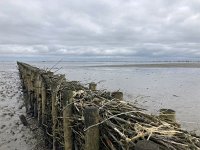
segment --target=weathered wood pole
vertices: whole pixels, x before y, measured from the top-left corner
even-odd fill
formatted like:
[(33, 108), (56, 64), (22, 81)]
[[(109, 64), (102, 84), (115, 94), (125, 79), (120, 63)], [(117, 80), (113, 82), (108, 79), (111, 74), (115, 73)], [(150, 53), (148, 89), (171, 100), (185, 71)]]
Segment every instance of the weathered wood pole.
[(39, 72), (37, 75), (37, 81), (38, 79), (37, 84), (37, 96), (38, 110), (38, 125), (41, 126), (42, 122), (42, 82), (41, 75)]
[[(99, 126), (94, 124), (96, 124), (100, 123), (99, 122), (99, 112), (98, 108), (94, 107), (86, 107), (84, 111), (85, 127), (87, 129), (85, 135), (85, 150), (99, 150)], [(96, 126), (91, 127), (89, 127), (93, 125), (94, 125)]]
[(60, 86), (63, 81), (64, 77), (64, 75), (60, 76), (59, 77), (55, 82), (54, 80), (51, 84), (51, 88), (52, 104), (52, 122), (53, 124), (52, 128), (53, 136), (53, 150), (56, 150), (58, 145), (58, 141), (56, 140), (57, 134), (56, 129), (57, 131), (57, 122), (58, 110), (57, 105), (58, 107), (58, 100), (57, 102), (58, 97), (57, 96)]
[(28, 96), (28, 92), (26, 87), (27, 87), (25, 80), (26, 80), (25, 77), (26, 72), (25, 71), (24, 67), (18, 62), (19, 71), (21, 78), (22, 87), (23, 91), (24, 102), (25, 104), (26, 112), (28, 112), (29, 102), (28, 101), (29, 97)]
[(27, 72), (26, 70), (27, 74), (26, 76), (27, 82), (28, 95), (28, 99), (29, 103), (28, 101), (30, 109), (29, 112), (33, 113), (31, 114), (34, 115), (32, 114), (36, 115), (36, 111), (38, 111), (34, 109), (36, 109), (34, 106), (34, 95), (35, 91), (34, 90), (34, 86), (33, 82), (35, 79), (34, 80), (34, 75), (32, 71), (31, 71), (29, 67), (26, 68)]
[(57, 95), (56, 87), (52, 87), (52, 91), (51, 92), (52, 96), (51, 101), (52, 99), (52, 119), (53, 127), (52, 125), (53, 140), (53, 150), (56, 150), (57, 143), (56, 136), (56, 126), (57, 122), (56, 124), (57, 120), (56, 121), (57, 117), (57, 105), (56, 101)]
[(38, 114), (38, 109), (37, 100), (34, 95), (34, 103), (33, 101), (34, 105), (33, 104), (34, 108), (34, 117), (37, 118)]
[(32, 75), (33, 80), (32, 78), (33, 88), (33, 98), (31, 103), (33, 103), (34, 112), (34, 116), (35, 118), (38, 117), (38, 95), (37, 97), (38, 93), (38, 81), (37, 76), (38, 72), (33, 72)]
[(42, 124), (45, 124), (46, 122), (46, 106), (45, 108), (46, 104), (46, 89), (44, 81), (42, 81), (41, 86), (41, 94), (42, 108)]
[(27, 92), (27, 96), (28, 106), (28, 110), (29, 112), (33, 112), (33, 107), (31, 98), (33, 89), (33, 86), (31, 80), (31, 74), (29, 69), (27, 68), (25, 68), (26, 72), (25, 70), (26, 73), (25, 78), (25, 84)]
[(171, 109), (160, 109), (160, 111), (159, 118), (164, 121), (169, 122), (174, 122), (175, 123), (176, 122), (176, 118), (175, 111)]
[(118, 92), (114, 92), (111, 94), (112, 96), (113, 97), (120, 100), (123, 100), (123, 92), (116, 91)]
[[(40, 81), (42, 81), (41, 86), (41, 95), (42, 111), (42, 127), (44, 131), (47, 131), (47, 125), (46, 127), (47, 121), (47, 114), (48, 116), (47, 107), (47, 95), (46, 84), (44, 78), (44, 76), (42, 76), (42, 80)], [(46, 146), (47, 145), (49, 145), (49, 143), (48, 136), (46, 132), (44, 132), (44, 137)]]
[(97, 86), (97, 84), (93, 82), (92, 81), (89, 85), (89, 89), (92, 91), (95, 91)]
[(63, 113), (63, 121), (64, 137), (64, 146), (65, 150), (71, 150), (73, 149), (73, 145), (72, 128), (72, 124), (70, 118), (72, 115), (73, 100), (72, 95), (73, 97), (73, 91), (69, 90), (65, 91), (64, 90), (63, 97), (63, 106), (64, 104), (63, 110), (64, 108)]

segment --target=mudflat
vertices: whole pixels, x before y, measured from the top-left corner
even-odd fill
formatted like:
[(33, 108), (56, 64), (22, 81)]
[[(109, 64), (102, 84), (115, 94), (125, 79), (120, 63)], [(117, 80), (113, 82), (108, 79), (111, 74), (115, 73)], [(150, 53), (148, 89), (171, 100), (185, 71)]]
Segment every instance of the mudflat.
[(110, 64), (106, 65), (102, 65), (88, 66), (86, 67), (135, 67), (150, 68), (200, 68), (200, 62), (174, 62), (170, 63), (166, 62), (168, 63), (141, 63), (125, 64), (116, 64), (118, 65), (113, 64), (109, 65)]
[[(26, 115), (26, 111), (24, 106), (24, 102), (21, 87), (20, 80), (18, 75), (18, 71), (15, 65), (15, 62), (12, 63), (8, 62), (10, 63), (1, 62), (0, 67), (0, 150), (33, 150), (37, 149), (38, 150), (44, 150), (45, 148), (43, 147), (42, 140), (42, 136), (38, 134), (40, 130), (37, 126), (36, 122), (30, 117), (26, 116)], [(23, 114), (27, 117), (27, 119), (30, 124), (30, 126), (24, 126), (20, 120), (19, 116)]]

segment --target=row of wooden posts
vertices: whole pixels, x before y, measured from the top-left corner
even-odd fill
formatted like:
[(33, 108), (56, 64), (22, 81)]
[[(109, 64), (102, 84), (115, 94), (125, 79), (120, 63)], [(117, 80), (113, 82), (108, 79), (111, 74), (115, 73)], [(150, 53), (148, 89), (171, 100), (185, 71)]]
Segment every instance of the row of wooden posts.
[[(25, 96), (25, 104), (27, 112), (32, 115), (38, 119), (38, 125), (42, 127), (44, 131), (45, 141), (48, 146), (54, 150), (58, 149), (69, 150), (73, 150), (73, 141), (72, 124), (70, 118), (73, 112), (72, 110), (73, 102), (73, 91), (77, 88), (85, 88), (77, 84), (77, 87), (75, 89), (71, 89), (66, 80), (64, 75), (56, 75), (52, 72), (47, 70), (43, 70), (21, 62), (17, 62), (23, 87), (23, 91)], [(85, 131), (85, 150), (99, 150), (99, 126), (94, 126)], [(87, 107), (84, 112), (85, 129), (95, 124), (99, 123), (99, 110), (94, 107)], [(121, 100), (123, 99), (123, 92), (113, 92), (112, 95), (114, 97)], [(98, 86), (93, 82), (89, 84), (89, 89), (94, 92)], [(168, 118), (175, 119), (175, 114), (171, 113)], [(58, 116), (62, 116), (60, 126), (58, 123)], [(58, 95), (62, 95), (60, 97), (58, 100)], [(61, 141), (57, 141), (60, 137)], [(167, 117), (164, 114), (163, 117)], [(62, 140), (62, 134), (64, 138)], [(63, 144), (59, 143), (63, 142)]]
[[(67, 82), (63, 75), (55, 75), (50, 71), (40, 70), (40, 69), (21, 62), (17, 62), (20, 75), (22, 82), (25, 99), (25, 104), (27, 113), (31, 114), (38, 119), (38, 125), (44, 128), (44, 130), (48, 130), (49, 127), (52, 131), (52, 135), (49, 134), (48, 131), (45, 138), (47, 145), (53, 149), (62, 149), (69, 150), (73, 148), (73, 139), (72, 134), (71, 123), (69, 118), (72, 116), (72, 103), (73, 90), (65, 87), (66, 90), (62, 90), (62, 95), (63, 99), (61, 103), (63, 104), (63, 114), (60, 116), (63, 116), (63, 126), (64, 142), (64, 146), (60, 146), (56, 139), (58, 135), (56, 131), (57, 129), (56, 125), (58, 113), (58, 108), (57, 110), (58, 105), (57, 96), (61, 83)], [(98, 126), (94, 126), (86, 131), (85, 136), (85, 150), (99, 150), (99, 130)], [(93, 107), (88, 107), (84, 112), (85, 128), (89, 128), (88, 127), (99, 122), (99, 113), (97, 108)], [(113, 96), (119, 99), (123, 99), (123, 92), (113, 92)], [(95, 91), (97, 85), (93, 82), (89, 84), (89, 88), (91, 91)], [(47, 123), (47, 118), (51, 117), (52, 124), (49, 125), (53, 126), (51, 128)], [(47, 108), (51, 108), (51, 114), (48, 114)]]

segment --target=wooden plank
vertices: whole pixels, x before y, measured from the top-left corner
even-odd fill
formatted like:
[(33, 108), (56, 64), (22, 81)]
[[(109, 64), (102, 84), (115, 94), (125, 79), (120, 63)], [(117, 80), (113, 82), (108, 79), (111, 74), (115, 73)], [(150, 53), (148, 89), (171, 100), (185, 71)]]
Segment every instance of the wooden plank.
[(98, 108), (94, 107), (86, 107), (84, 111), (85, 127), (87, 129), (85, 135), (85, 150), (99, 150), (99, 129), (98, 125), (96, 126), (92, 126), (94, 127), (88, 128), (91, 126), (99, 123), (99, 112)]
[(72, 150), (73, 146), (72, 128), (72, 124), (70, 120), (70, 118), (72, 115), (73, 99), (72, 100), (73, 92), (70, 90), (66, 90), (68, 91), (64, 91), (63, 98), (64, 109), (63, 112), (63, 121), (64, 137), (64, 146), (65, 150)]

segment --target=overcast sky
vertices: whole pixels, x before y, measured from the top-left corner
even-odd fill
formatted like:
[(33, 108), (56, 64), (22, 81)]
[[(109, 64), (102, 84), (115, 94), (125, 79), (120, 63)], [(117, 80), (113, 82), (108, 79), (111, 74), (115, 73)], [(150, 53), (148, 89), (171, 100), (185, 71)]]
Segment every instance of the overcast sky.
[(147, 56), (151, 57), (158, 56), (171, 56), (175, 57), (182, 56), (200, 57), (200, 0), (0, 0), (0, 54), (42, 54), (95, 55), (110, 55)]

